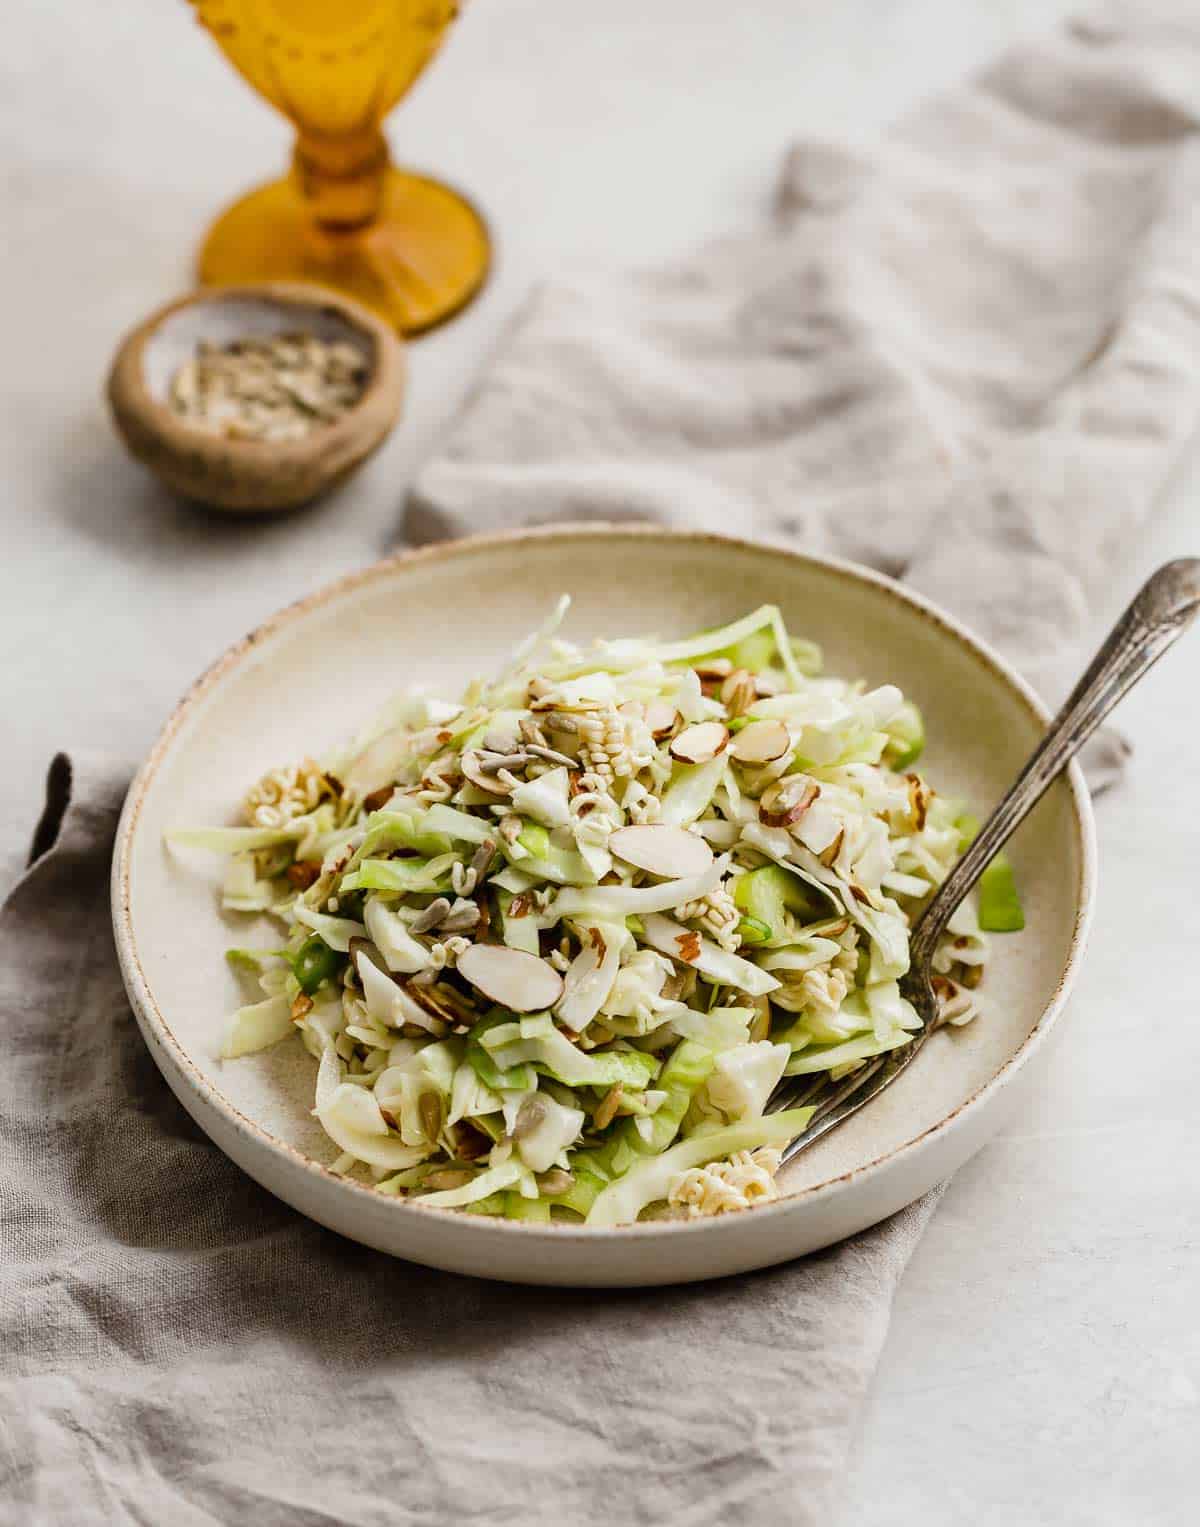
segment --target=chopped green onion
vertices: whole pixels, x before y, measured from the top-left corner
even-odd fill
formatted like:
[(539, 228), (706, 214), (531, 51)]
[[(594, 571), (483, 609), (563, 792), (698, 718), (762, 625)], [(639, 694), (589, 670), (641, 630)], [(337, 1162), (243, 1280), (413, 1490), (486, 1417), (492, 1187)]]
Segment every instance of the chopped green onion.
[[(993, 858), (983, 872), (978, 883), (978, 920), (980, 929), (986, 932), (1021, 932), (1025, 926), (1024, 912), (1011, 863), (1001, 850)], [(978, 833), (980, 826), (978, 819), (968, 813), (958, 818), (960, 852), (964, 852)]]
[(290, 957), (292, 972), (302, 992), (309, 996), (313, 996), (321, 986), (335, 977), (345, 964), (346, 957), (329, 947), (319, 935), (314, 934), (305, 941), (295, 955)]

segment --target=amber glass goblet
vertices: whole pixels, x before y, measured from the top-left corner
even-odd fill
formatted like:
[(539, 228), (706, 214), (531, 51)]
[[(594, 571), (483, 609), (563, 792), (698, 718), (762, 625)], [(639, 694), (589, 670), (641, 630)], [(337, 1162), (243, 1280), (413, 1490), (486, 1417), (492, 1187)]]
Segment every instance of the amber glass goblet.
[(331, 286), (377, 310), (405, 334), (418, 333), (452, 316), (478, 291), (489, 268), (489, 240), (482, 217), (462, 196), (437, 181), (394, 167), (380, 125), (437, 50), (459, 10), (458, 0), (192, 0), (201, 22), (245, 80), (293, 123), (297, 133), (290, 174), (249, 193), (229, 208), (210, 229), (198, 257), (201, 281), (214, 284), (243, 284), (269, 280), (310, 281)]

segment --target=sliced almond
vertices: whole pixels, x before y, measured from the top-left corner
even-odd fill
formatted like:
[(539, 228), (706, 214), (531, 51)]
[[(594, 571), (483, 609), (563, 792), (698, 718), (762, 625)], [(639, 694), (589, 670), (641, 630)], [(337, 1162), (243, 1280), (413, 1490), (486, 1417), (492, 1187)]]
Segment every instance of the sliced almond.
[(756, 697), (755, 677), (744, 669), (736, 669), (723, 681), (720, 692), (720, 698), (726, 709), (727, 715), (732, 718), (746, 714), (751, 708)]
[(714, 658), (707, 661), (694, 665), (694, 672), (703, 680), (725, 679), (733, 670), (733, 663), (727, 658)]
[(751, 1042), (762, 1041), (769, 1037), (772, 1016), (770, 1002), (766, 994), (758, 997), (746, 998), (745, 1005), (754, 1009), (754, 1016), (750, 1023), (748, 1037)]
[(413, 731), (407, 727), (396, 727), (382, 734), (351, 764), (343, 782), (346, 791), (360, 799), (389, 784), (394, 790), (394, 782), (401, 768), (408, 760), (413, 750)]
[(644, 716), (645, 724), (653, 737), (660, 739), (668, 734), (674, 726), (678, 717), (677, 709), (666, 700), (654, 699), (646, 704)]
[(824, 867), (831, 867), (839, 855), (844, 841), (845, 829), (841, 826), (832, 842), (817, 856)]
[(671, 743), (669, 749), (672, 756), (684, 762), (694, 764), (705, 763), (716, 757), (725, 747), (729, 739), (729, 732), (722, 722), (708, 721), (686, 727)]
[(773, 827), (789, 827), (800, 820), (819, 796), (820, 790), (816, 782), (802, 775), (795, 775), (779, 781), (764, 792), (759, 804), (759, 817), (765, 825)]
[(563, 984), (561, 976), (551, 965), (534, 955), (502, 945), (473, 944), (459, 955), (457, 965), (458, 974), (492, 1001), (519, 1013), (535, 1012), (552, 1007), (562, 993)]
[(681, 827), (664, 824), (625, 826), (611, 833), (607, 845), (612, 854), (624, 862), (666, 879), (686, 878), (701, 874), (713, 863), (712, 849), (705, 839)]
[(929, 805), (932, 799), (932, 794), (916, 774), (910, 773), (905, 776), (908, 787), (909, 807), (915, 830), (919, 832), (925, 827)]
[(788, 751), (790, 740), (787, 726), (779, 719), (765, 719), (751, 722), (734, 735), (730, 744), (731, 755), (740, 762), (751, 764), (764, 764), (778, 759)]
[(511, 794), (511, 786), (504, 783), (496, 774), (482, 767), (482, 761), (477, 753), (468, 750), (461, 755), (461, 766), (464, 776), (479, 789), (498, 796), (507, 796)]

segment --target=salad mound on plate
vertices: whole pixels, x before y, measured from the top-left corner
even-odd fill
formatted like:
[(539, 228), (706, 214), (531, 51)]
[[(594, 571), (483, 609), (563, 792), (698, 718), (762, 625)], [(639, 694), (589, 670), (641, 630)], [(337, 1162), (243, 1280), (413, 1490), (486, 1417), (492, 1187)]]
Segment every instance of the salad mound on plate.
[[(767, 1111), (782, 1077), (840, 1078), (870, 1058), (907, 1043), (920, 1021), (900, 991), (913, 919), (958, 856), (970, 824), (913, 769), (924, 743), (920, 713), (898, 690), (822, 676), (819, 651), (787, 634), (779, 610), (766, 606), (723, 628), (677, 641), (618, 639), (582, 648), (555, 636), (567, 599), (492, 681), (474, 681), (456, 702), (413, 693), (397, 700), (348, 747), (265, 775), (244, 799), (245, 826), (181, 831), (172, 840), (230, 853), (223, 907), (278, 919), (285, 931), (270, 947), (228, 952), (265, 995), (231, 1016), (221, 1053), (235, 1058), (298, 1034), (317, 1063), (314, 1114), (340, 1153), (334, 1166), (420, 1204), (535, 1221), (567, 1219), (605, 1227), (653, 1216), (714, 1215), (775, 1198), (780, 1151), (807, 1124), (811, 1108)], [(970, 1021), (986, 951), (974, 902), (957, 912), (937, 960), (945, 1019)], [(978, 904), (986, 925), (1016, 927), (1021, 915), (1007, 866), (999, 862)]]

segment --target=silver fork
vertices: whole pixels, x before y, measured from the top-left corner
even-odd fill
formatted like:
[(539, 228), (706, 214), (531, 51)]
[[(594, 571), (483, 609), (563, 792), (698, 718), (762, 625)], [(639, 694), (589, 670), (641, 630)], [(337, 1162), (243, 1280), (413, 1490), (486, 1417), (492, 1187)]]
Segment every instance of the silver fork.
[(910, 969), (900, 984), (904, 996), (912, 1003), (922, 1023), (909, 1044), (871, 1060), (838, 1082), (820, 1077), (783, 1083), (773, 1096), (769, 1110), (811, 1105), (816, 1109), (806, 1129), (782, 1152), (785, 1163), (875, 1098), (910, 1065), (940, 1021), (940, 1005), (931, 982), (931, 960), (951, 916), (999, 850), (1105, 717), (1186, 629), (1200, 609), (1200, 559), (1188, 558), (1169, 562), (1150, 577), (1114, 627), (1021, 772), (923, 912), (914, 929), (910, 946)]

